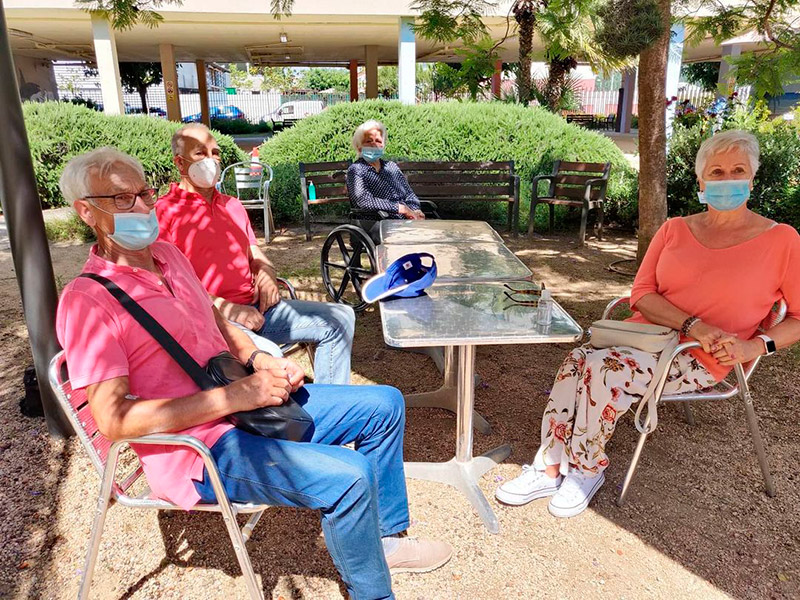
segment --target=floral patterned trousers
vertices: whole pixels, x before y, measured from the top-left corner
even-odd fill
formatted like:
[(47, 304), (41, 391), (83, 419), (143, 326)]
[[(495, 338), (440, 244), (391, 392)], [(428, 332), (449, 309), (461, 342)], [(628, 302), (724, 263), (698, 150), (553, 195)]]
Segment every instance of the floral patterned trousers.
[[(618, 419), (633, 405), (641, 400), (652, 378), (659, 355), (625, 347), (597, 349), (586, 344), (572, 350), (559, 369), (543, 415), (542, 428), (542, 443), (534, 459), (534, 467), (542, 471), (549, 465), (560, 465), (561, 474), (566, 475), (569, 468), (577, 469), (587, 474), (598, 474), (606, 468), (609, 462), (604, 448), (613, 434)], [(697, 360), (684, 352), (673, 363), (664, 390), (667, 394), (697, 391), (713, 386), (716, 381)]]

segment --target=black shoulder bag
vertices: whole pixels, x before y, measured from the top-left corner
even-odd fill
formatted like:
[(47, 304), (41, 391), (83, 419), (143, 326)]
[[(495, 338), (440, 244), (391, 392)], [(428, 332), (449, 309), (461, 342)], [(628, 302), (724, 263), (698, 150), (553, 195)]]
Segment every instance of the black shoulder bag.
[[(228, 385), (253, 373), (253, 370), (245, 367), (229, 352), (225, 351), (211, 358), (204, 369), (189, 354), (158, 322), (122, 289), (106, 277), (91, 273), (79, 275), (99, 282), (170, 355), (175, 361), (195, 382), (204, 391)], [(281, 405), (233, 413), (226, 417), (235, 426), (252, 434), (291, 441), (308, 441), (313, 434), (314, 426), (312, 417), (291, 397)]]

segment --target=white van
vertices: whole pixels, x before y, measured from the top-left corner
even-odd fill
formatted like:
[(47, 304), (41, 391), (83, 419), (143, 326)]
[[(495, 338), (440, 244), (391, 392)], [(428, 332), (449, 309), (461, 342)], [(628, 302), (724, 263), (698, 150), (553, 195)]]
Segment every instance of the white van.
[(296, 100), (283, 103), (271, 114), (264, 117), (264, 121), (271, 121), (274, 128), (279, 127), (286, 127), (303, 118), (321, 113), (325, 107), (323, 101), (319, 100)]

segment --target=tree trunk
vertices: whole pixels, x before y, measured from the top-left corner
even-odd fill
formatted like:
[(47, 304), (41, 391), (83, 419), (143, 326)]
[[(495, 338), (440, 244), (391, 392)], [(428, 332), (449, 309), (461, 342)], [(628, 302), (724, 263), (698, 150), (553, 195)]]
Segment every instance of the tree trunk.
[(531, 96), (531, 56), (535, 17), (533, 14), (527, 15), (523, 13), (517, 17), (519, 28), (519, 65), (518, 82), (519, 98), (520, 102), (526, 105), (530, 102)]
[(147, 86), (138, 86), (138, 92), (140, 96), (143, 112), (143, 114), (149, 114), (146, 96), (147, 92)]
[(638, 79), (639, 87), (639, 146), (640, 160), (639, 183), (639, 221), (637, 261), (641, 262), (653, 237), (667, 217), (666, 152), (666, 74), (670, 37), (670, 0), (657, 0), (662, 14), (665, 30), (657, 41), (640, 55)]
[(576, 59), (572, 57), (567, 57), (562, 59), (552, 56), (549, 60), (548, 78), (545, 89), (545, 100), (550, 111), (556, 112), (563, 96), (570, 73), (577, 65)]

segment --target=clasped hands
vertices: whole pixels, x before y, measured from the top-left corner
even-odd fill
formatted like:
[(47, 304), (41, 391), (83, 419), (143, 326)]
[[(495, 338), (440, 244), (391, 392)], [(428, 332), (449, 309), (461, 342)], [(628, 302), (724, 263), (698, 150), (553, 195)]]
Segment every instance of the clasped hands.
[(742, 340), (735, 334), (729, 333), (719, 328), (701, 321), (699, 321), (689, 329), (688, 336), (700, 342), (704, 351), (710, 354), (723, 366), (733, 366), (739, 363), (746, 363), (763, 354), (764, 345), (761, 339)]
[(255, 292), (254, 300), (258, 307), (230, 302), (226, 302), (220, 308), (224, 317), (257, 332), (263, 325), (265, 320), (263, 313), (280, 301), (281, 297), (277, 279), (272, 268), (266, 265), (262, 265), (253, 272)]
[(411, 220), (424, 220), (426, 215), (420, 210), (415, 210), (402, 203), (400, 203), (398, 207), (398, 214), (407, 218)]
[(301, 366), (290, 359), (273, 357), (266, 354), (257, 354), (253, 362), (254, 373), (250, 376), (235, 382), (241, 386), (248, 399), (252, 404), (252, 408), (281, 405), (288, 400), (290, 394), (300, 389), (304, 383), (305, 374)]

